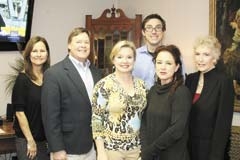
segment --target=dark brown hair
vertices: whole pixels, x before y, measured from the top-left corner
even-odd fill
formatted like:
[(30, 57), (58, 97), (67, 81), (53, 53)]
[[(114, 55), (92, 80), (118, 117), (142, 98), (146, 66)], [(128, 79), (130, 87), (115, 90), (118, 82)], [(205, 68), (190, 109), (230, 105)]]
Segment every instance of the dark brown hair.
[(143, 31), (144, 29), (145, 31), (145, 26), (148, 21), (152, 19), (158, 19), (162, 24), (162, 31), (166, 31), (166, 23), (164, 19), (158, 14), (151, 14), (146, 17), (144, 19), (142, 23), (142, 27), (141, 25)]
[(30, 55), (32, 51), (35, 44), (39, 42), (43, 42), (46, 47), (47, 52), (48, 54), (47, 61), (43, 64), (42, 71), (43, 72), (48, 68), (50, 67), (50, 51), (49, 46), (45, 38), (44, 38), (40, 36), (35, 36), (31, 38), (28, 42), (23, 53), (24, 63), (24, 70), (26, 74), (26, 75), (30, 77), (30, 79), (35, 80), (38, 78), (34, 75), (32, 65), (32, 63), (30, 59)]
[[(159, 53), (163, 51), (166, 51), (170, 53), (174, 59), (176, 65), (180, 65), (179, 66), (178, 70), (174, 73), (173, 78), (174, 84), (171, 89), (170, 92), (170, 94), (173, 94), (178, 86), (182, 85), (184, 81), (183, 78), (182, 72), (182, 68), (181, 53), (178, 47), (174, 45), (163, 45), (156, 48), (155, 52), (154, 56), (155, 54), (153, 61), (154, 59), (154, 64), (156, 61), (156, 59)], [(160, 80), (158, 79), (157, 83), (160, 83)]]

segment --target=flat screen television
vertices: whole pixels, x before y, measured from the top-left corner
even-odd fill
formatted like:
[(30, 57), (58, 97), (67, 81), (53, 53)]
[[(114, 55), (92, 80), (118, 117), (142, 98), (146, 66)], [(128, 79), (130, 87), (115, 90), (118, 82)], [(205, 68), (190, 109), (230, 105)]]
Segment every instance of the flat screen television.
[(18, 50), (20, 51), (24, 49), (26, 44), (29, 39), (31, 35), (31, 30), (32, 20), (34, 5), (34, 0), (0, 0), (0, 51), (14, 51)]

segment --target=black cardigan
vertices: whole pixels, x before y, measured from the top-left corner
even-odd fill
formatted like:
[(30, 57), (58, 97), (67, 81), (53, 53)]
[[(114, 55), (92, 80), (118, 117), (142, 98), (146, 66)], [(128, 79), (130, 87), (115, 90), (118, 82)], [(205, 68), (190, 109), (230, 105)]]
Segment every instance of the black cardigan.
[[(233, 81), (227, 77), (224, 73), (217, 71), (217, 69), (214, 69), (204, 74), (204, 85), (200, 96), (198, 100), (192, 105), (192, 109), (190, 115), (190, 151), (191, 159), (196, 160), (223, 160), (224, 155), (224, 151), (227, 143), (230, 132), (233, 113), (233, 104), (234, 96)], [(195, 72), (195, 73), (188, 75), (186, 79), (186, 84), (190, 90), (193, 97), (197, 87), (200, 72)]]

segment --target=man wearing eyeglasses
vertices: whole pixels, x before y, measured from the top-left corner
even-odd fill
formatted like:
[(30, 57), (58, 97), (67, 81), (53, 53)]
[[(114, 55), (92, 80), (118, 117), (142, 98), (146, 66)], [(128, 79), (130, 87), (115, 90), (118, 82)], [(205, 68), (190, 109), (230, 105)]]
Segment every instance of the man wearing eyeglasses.
[(145, 45), (137, 49), (137, 55), (135, 64), (133, 72), (133, 75), (140, 78), (144, 80), (146, 84), (148, 89), (150, 89), (152, 85), (153, 86), (155, 79), (154, 77), (155, 73), (154, 65), (153, 61), (152, 61), (155, 50), (158, 46), (162, 45), (162, 41), (164, 34), (166, 30), (166, 25), (165, 21), (160, 15), (156, 14), (150, 14), (143, 20), (142, 25), (142, 34), (144, 38), (145, 42)]

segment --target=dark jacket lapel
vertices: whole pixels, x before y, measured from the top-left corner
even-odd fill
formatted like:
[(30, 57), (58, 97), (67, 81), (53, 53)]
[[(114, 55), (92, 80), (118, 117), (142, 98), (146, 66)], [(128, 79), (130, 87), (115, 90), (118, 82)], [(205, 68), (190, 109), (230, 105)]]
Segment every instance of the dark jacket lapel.
[(66, 72), (68, 76), (72, 82), (76, 87), (78, 90), (86, 100), (90, 103), (90, 102), (87, 92), (85, 85), (82, 79), (77, 70), (68, 57), (66, 57), (63, 62), (64, 62), (64, 69)]

